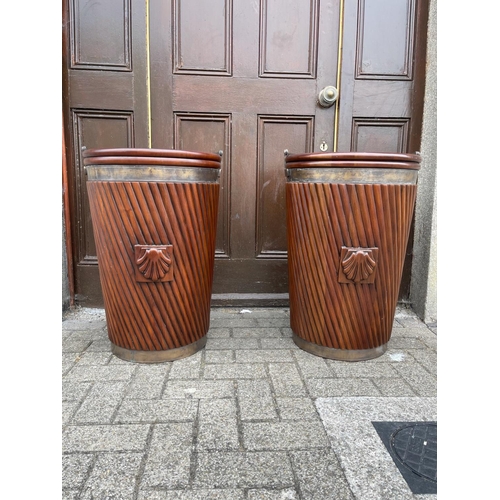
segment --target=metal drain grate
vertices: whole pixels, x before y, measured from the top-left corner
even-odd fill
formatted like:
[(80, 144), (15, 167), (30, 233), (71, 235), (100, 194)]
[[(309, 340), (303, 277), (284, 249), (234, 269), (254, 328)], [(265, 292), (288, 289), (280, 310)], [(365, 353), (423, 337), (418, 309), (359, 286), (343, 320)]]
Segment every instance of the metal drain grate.
[(376, 430), (396, 465), (414, 494), (437, 494), (437, 422), (372, 422)]

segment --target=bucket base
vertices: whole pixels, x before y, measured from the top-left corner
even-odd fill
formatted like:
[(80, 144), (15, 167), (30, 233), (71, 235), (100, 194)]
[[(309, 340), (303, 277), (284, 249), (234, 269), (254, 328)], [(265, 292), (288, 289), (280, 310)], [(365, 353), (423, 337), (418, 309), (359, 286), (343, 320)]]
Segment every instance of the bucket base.
[(122, 360), (140, 363), (159, 363), (177, 360), (193, 355), (200, 350), (206, 345), (207, 337), (205, 336), (195, 342), (178, 348), (156, 351), (137, 351), (124, 348), (111, 343), (111, 349), (113, 354)]
[(384, 344), (375, 348), (356, 350), (339, 349), (322, 346), (312, 343), (301, 338), (294, 333), (293, 334), (293, 340), (297, 346), (303, 350), (315, 355), (325, 358), (344, 361), (362, 361), (377, 358), (386, 352), (387, 348), (387, 344)]

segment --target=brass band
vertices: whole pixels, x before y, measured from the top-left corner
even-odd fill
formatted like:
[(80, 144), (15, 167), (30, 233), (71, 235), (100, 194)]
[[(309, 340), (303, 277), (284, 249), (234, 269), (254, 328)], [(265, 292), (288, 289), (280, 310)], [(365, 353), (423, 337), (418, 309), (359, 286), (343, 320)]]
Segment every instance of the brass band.
[(88, 181), (114, 181), (137, 182), (176, 182), (187, 183), (192, 182), (217, 183), (221, 172), (219, 168), (195, 167), (166, 166), (140, 165), (89, 165), (85, 167)]
[(408, 169), (380, 168), (350, 168), (323, 167), (319, 168), (285, 168), (288, 182), (328, 183), (351, 184), (361, 183), (366, 184), (415, 184), (417, 180), (418, 170)]
[(202, 349), (206, 345), (207, 339), (206, 335), (195, 342), (182, 347), (165, 350), (137, 351), (124, 348), (111, 343), (111, 350), (114, 355), (123, 360), (140, 363), (159, 363), (177, 360), (190, 356)]
[(325, 358), (343, 361), (361, 361), (373, 359), (378, 357), (385, 353), (387, 349), (387, 344), (384, 344), (378, 347), (370, 349), (353, 350), (339, 349), (332, 348), (318, 345), (305, 340), (293, 333), (293, 340), (298, 347), (312, 354)]

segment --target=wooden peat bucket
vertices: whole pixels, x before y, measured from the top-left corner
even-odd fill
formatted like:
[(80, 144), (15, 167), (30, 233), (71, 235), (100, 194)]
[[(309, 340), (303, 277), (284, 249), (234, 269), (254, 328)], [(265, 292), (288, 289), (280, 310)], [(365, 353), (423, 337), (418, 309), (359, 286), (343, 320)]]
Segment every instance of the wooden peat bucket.
[(87, 175), (87, 185), (109, 338), (112, 344), (112, 352), (121, 359), (143, 363), (155, 363), (179, 359), (193, 354), (205, 346), (210, 318), (210, 307), (213, 276), (221, 159), (220, 155), (172, 150), (137, 149), (84, 150), (84, 163)]
[(417, 177), (421, 159), (419, 155), (368, 153), (313, 153), (285, 156), (286, 177), (286, 198), (290, 315), (294, 341), (303, 350), (326, 358), (349, 361), (367, 360), (380, 356), (385, 352), (391, 334), (416, 196)]

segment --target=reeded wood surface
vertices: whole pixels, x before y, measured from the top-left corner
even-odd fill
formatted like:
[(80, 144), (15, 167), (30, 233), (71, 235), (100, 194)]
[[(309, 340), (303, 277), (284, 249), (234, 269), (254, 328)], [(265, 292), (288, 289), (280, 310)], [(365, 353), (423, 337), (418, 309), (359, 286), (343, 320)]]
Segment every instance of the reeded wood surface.
[[(308, 183), (292, 183), (286, 185), (287, 205), (287, 231), (289, 254), (290, 307), (291, 327), (295, 334), (307, 341), (326, 347), (338, 349), (371, 349), (387, 343), (390, 337), (398, 295), (416, 193), (416, 185), (364, 185)], [(373, 284), (338, 283), (341, 246), (379, 249), (376, 276)]]
[[(120, 182), (87, 182), (94, 231), (109, 337), (114, 344), (127, 349), (143, 351), (172, 349), (191, 344), (206, 335), (209, 327), (210, 301), (212, 284), (219, 189), (219, 184)], [(135, 277), (134, 245), (172, 245), (174, 250), (173, 281), (138, 283)]]

